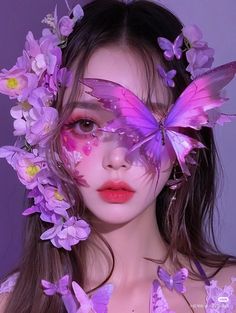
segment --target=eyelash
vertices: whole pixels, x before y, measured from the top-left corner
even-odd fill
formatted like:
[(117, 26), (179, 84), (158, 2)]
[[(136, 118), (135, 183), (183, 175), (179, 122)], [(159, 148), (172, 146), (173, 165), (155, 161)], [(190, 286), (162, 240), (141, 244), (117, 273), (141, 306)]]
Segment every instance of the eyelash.
[(91, 138), (92, 134), (93, 132), (94, 134), (94, 129), (88, 133), (82, 133), (84, 132), (80, 130), (80, 132), (76, 131), (76, 126), (79, 125), (78, 127), (82, 126), (81, 125), (80, 123), (82, 122), (86, 124), (86, 122), (93, 123), (95, 126), (96, 124), (98, 129), (100, 127), (98, 122), (94, 119), (89, 117), (83, 118), (85, 117), (80, 117), (78, 118), (72, 119), (66, 124), (65, 125), (66, 129), (70, 130), (77, 136), (78, 136), (83, 139)]

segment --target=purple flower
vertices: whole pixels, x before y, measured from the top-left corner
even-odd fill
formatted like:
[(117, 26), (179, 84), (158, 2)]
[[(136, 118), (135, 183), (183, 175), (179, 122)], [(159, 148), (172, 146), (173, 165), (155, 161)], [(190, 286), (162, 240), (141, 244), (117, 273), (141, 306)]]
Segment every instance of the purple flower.
[(26, 100), (32, 90), (37, 87), (38, 81), (38, 79), (36, 75), (31, 73), (27, 73), (24, 69), (20, 69), (15, 66), (13, 68), (8, 71), (7, 70), (3, 70), (0, 74), (0, 93), (7, 95), (12, 99), (17, 99), (18, 101), (22, 101)]
[(186, 53), (186, 57), (189, 64), (186, 69), (187, 71), (191, 73), (192, 80), (205, 72), (210, 69), (213, 63), (214, 59), (214, 49), (206, 47), (205, 48), (201, 48), (197, 49), (198, 48), (193, 48), (187, 51)]
[(43, 35), (39, 41), (35, 40), (32, 32), (29, 32), (26, 39), (25, 49), (30, 58), (32, 70), (40, 79), (44, 72), (52, 75), (57, 67), (60, 67), (62, 54), (61, 49), (57, 46), (59, 42), (52, 34), (44, 31)]
[(19, 148), (11, 146), (0, 147), (0, 157), (6, 158), (7, 161), (13, 168), (17, 173), (18, 177), (21, 182), (27, 189), (31, 189), (35, 188), (38, 184), (43, 182), (45, 183), (48, 181), (47, 178), (49, 175), (49, 173), (45, 159), (42, 158)]
[[(64, 195), (63, 194), (58, 187), (50, 185), (46, 185), (38, 184), (36, 188), (35, 188), (28, 194), (28, 198), (34, 198), (34, 205), (26, 209), (22, 214), (26, 216), (36, 213), (40, 213), (40, 217), (43, 221), (56, 224), (60, 223), (62, 217), (68, 219), (69, 217), (67, 211), (70, 206), (64, 199)], [(53, 183), (52, 180), (47, 183)]]
[(186, 53), (186, 57), (189, 64), (186, 70), (191, 73), (191, 78), (193, 79), (207, 71), (209, 69), (210, 69), (213, 63), (214, 59), (214, 49), (208, 47), (207, 42), (203, 41), (202, 38), (202, 33), (200, 29), (195, 25), (191, 25), (189, 26), (185, 26), (182, 31), (184, 36), (188, 41), (190, 48)]
[(202, 37), (203, 37), (201, 30), (195, 25), (189, 25), (184, 27), (183, 26), (182, 32), (185, 38), (187, 38), (188, 41), (192, 49), (193, 48), (200, 48), (205, 46), (208, 44), (204, 41), (202, 41)]
[(76, 217), (71, 217), (64, 223), (60, 224), (56, 224), (51, 228), (43, 233), (40, 238), (43, 240), (47, 240), (50, 239), (53, 245), (58, 248), (62, 247), (67, 250), (71, 252), (71, 246), (78, 244), (81, 240), (86, 240), (88, 237), (90, 233), (90, 229), (89, 225), (85, 221), (81, 219), (77, 219)]
[(73, 18), (71, 18), (68, 16), (64, 16), (59, 20), (58, 24), (58, 28), (61, 35), (66, 37), (70, 35), (72, 33), (75, 23), (84, 16), (84, 13), (82, 8), (78, 3), (73, 10)]
[(26, 131), (26, 138), (27, 142), (31, 145), (33, 145), (40, 144), (38, 145), (44, 148), (46, 144), (48, 139), (49, 139), (47, 135), (56, 127), (58, 119), (58, 112), (55, 108), (49, 107), (40, 107), (36, 108), (34, 107), (30, 110), (29, 115), (29, 119), (27, 120)]
[(52, 186), (48, 185), (44, 186), (38, 185), (40, 191), (43, 195), (45, 200), (46, 200), (46, 205), (47, 209), (56, 213), (59, 215), (66, 217), (68, 216), (67, 212), (65, 211), (68, 210), (70, 207), (70, 205), (67, 201), (66, 203), (65, 197), (62, 191), (61, 190), (60, 186), (56, 187), (57, 186)]
[(73, 30), (74, 25), (74, 21), (67, 16), (63, 16), (60, 20), (58, 24), (59, 30), (62, 36), (66, 36), (66, 37), (70, 35)]

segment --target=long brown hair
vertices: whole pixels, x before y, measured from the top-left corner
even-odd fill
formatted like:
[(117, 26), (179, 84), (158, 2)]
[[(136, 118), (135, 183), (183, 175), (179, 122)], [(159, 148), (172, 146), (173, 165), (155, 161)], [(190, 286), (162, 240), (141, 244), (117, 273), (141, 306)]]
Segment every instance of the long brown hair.
[[(167, 69), (177, 68), (176, 85), (171, 96), (174, 101), (189, 83), (190, 79), (185, 70), (187, 64), (185, 58), (168, 62), (163, 59), (162, 52), (157, 44), (157, 37), (165, 37), (172, 41), (181, 33), (182, 24), (172, 13), (160, 6), (148, 1), (135, 1), (127, 5), (116, 0), (97, 0), (85, 6), (83, 19), (75, 27), (73, 33), (69, 36), (67, 45), (63, 50), (63, 66), (70, 68), (76, 65), (75, 82), (71, 93), (69, 102), (78, 96), (78, 80), (82, 77), (91, 55), (100, 47), (111, 44), (128, 46), (135, 53), (139, 55), (145, 67), (145, 72), (149, 88), (149, 92), (146, 103), (150, 104), (150, 96), (155, 87), (156, 66), (154, 58), (158, 57)], [(174, 193), (166, 186), (156, 200), (156, 212), (157, 222), (162, 238), (169, 248), (167, 257), (176, 262), (177, 267), (182, 267), (181, 263), (177, 256), (177, 252), (186, 256), (191, 260), (196, 259), (208, 266), (215, 268), (228, 264), (236, 264), (236, 257), (222, 253), (218, 248), (215, 241), (213, 225), (213, 215), (215, 208), (217, 173), (217, 154), (211, 129), (203, 128), (203, 130), (190, 134), (198, 139), (207, 147), (196, 152), (197, 166), (191, 167), (191, 176), (177, 192), (176, 199), (171, 206), (169, 205)], [(24, 249), (22, 260), (19, 266), (19, 277), (4, 313), (41, 313), (46, 312), (55, 313), (66, 312), (59, 296), (48, 297), (44, 295), (41, 286), (41, 279), (56, 281), (67, 273), (83, 287), (86, 279), (85, 274), (86, 263), (85, 258), (87, 249), (93, 244), (91, 239), (81, 243), (70, 252), (53, 247), (50, 242), (46, 242), (39, 239), (42, 232), (46, 230), (49, 225), (40, 220), (38, 214), (27, 218)], [(61, 90), (55, 103), (60, 115), (60, 123), (55, 131), (48, 150), (48, 162), (53, 172), (61, 179), (64, 189), (71, 204), (71, 214), (80, 216), (89, 222), (89, 216), (72, 174), (64, 167), (58, 167), (58, 158), (55, 158), (55, 151), (60, 155), (60, 130), (64, 121), (73, 109), (73, 106), (62, 106), (64, 90)], [(106, 243), (108, 253), (107, 258), (110, 272), (100, 285), (106, 282), (111, 275), (114, 267), (114, 256), (110, 247), (92, 225), (92, 233), (91, 238), (97, 238)], [(199, 274), (192, 268), (191, 275), (196, 278), (200, 278)], [(166, 260), (154, 260), (163, 264)]]

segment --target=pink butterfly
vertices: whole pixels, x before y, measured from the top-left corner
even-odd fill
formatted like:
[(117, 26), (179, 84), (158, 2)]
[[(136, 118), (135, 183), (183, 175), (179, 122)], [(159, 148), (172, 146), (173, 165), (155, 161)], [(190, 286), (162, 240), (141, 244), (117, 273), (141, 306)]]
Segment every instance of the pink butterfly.
[[(211, 70), (195, 79), (183, 92), (176, 101), (169, 109), (166, 115), (159, 120), (155, 117), (141, 100), (129, 90), (119, 84), (109, 81), (98, 79), (83, 79), (82, 83), (93, 90), (87, 92), (96, 98), (102, 103), (104, 107), (114, 112), (117, 118), (109, 122), (102, 130), (121, 133), (136, 134), (136, 143), (128, 150), (131, 152), (139, 148), (141, 153), (159, 169), (165, 149), (170, 157), (176, 156), (182, 170), (185, 175), (190, 175), (188, 167), (186, 163), (192, 163), (195, 161), (188, 155), (194, 148), (204, 148), (203, 144), (190, 136), (186, 135), (186, 129), (191, 128), (197, 130), (201, 129), (203, 126), (210, 127), (217, 123), (221, 124), (226, 120), (222, 114), (216, 114), (213, 118), (212, 110), (222, 105), (227, 99), (221, 95), (222, 89), (234, 78), (236, 71), (236, 62), (232, 62)], [(210, 124), (209, 119), (208, 111), (211, 111)]]
[(185, 268), (181, 268), (181, 270), (177, 272), (172, 276), (161, 267), (159, 265), (157, 272), (158, 276), (164, 283), (167, 288), (172, 291), (174, 288), (177, 292), (182, 293), (183, 293), (187, 290), (186, 289), (183, 284), (186, 279), (188, 276), (188, 270)]
[(80, 286), (76, 282), (72, 282), (72, 286), (76, 297), (80, 305), (79, 309), (75, 312), (78, 313), (89, 313), (93, 312), (98, 313), (107, 313), (107, 306), (111, 296), (113, 289), (113, 288), (112, 284), (107, 284), (98, 289), (91, 297), (88, 296)]
[(52, 283), (48, 281), (44, 280), (41, 280), (41, 283), (44, 288), (44, 293), (47, 295), (51, 296), (57, 293), (61, 295), (64, 295), (68, 293), (69, 292), (68, 287), (69, 279), (69, 275), (65, 275), (56, 283)]
[(183, 44), (183, 34), (181, 34), (175, 39), (174, 43), (163, 37), (158, 37), (157, 40), (159, 45), (162, 50), (164, 50), (164, 56), (168, 61), (173, 59), (175, 57), (178, 59), (180, 59), (182, 55), (182, 50), (181, 48)]

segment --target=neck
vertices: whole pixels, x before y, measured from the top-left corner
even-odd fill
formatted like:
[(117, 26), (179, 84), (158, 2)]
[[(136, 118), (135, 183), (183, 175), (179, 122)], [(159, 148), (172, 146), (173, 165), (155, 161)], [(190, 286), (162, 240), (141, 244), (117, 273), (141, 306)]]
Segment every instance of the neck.
[[(167, 254), (167, 248), (159, 232), (156, 220), (155, 211), (155, 202), (141, 214), (127, 223), (120, 225), (112, 225), (97, 221), (93, 223), (97, 230), (109, 244), (114, 254), (115, 263), (114, 270), (108, 282), (110, 282), (117, 286), (123, 286), (133, 284), (138, 281), (152, 280), (156, 277), (157, 265), (156, 263), (144, 258), (148, 258), (158, 260), (164, 260)], [(92, 244), (93, 248), (86, 253), (87, 277), (88, 285), (93, 288), (104, 280), (108, 276), (110, 268), (107, 263), (107, 259), (108, 251), (104, 244), (103, 244), (94, 237), (91, 236), (89, 246)], [(167, 259), (165, 263), (166, 269), (171, 271), (173, 268)]]

